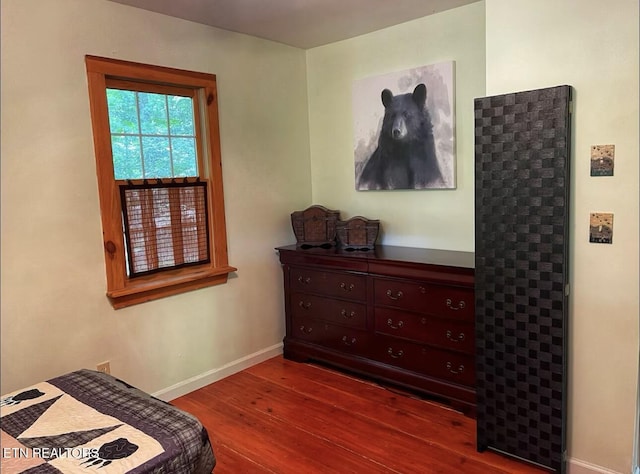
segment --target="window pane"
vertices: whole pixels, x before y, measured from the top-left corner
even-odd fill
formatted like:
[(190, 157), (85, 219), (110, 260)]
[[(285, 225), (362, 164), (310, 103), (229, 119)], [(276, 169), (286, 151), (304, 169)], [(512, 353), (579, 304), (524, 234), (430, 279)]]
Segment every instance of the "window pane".
[(168, 178), (175, 177), (194, 177), (198, 175), (193, 99), (186, 96), (116, 89), (107, 89), (114, 170), (114, 179)]
[(173, 172), (175, 177), (194, 177), (198, 175), (197, 166), (195, 140), (194, 138), (173, 138), (171, 140), (171, 144), (173, 159)]
[(165, 95), (161, 94), (139, 92), (138, 97), (142, 134), (155, 135), (168, 135), (168, 121)]
[(114, 169), (114, 175), (115, 179), (139, 179), (143, 178), (143, 173), (140, 146), (140, 140), (138, 136), (134, 136), (112, 135), (112, 149)]
[(144, 161), (144, 178), (168, 178), (172, 177), (171, 163), (169, 149), (169, 139), (166, 137), (142, 137), (142, 141)]
[(112, 134), (116, 133), (118, 134), (122, 133), (135, 134), (139, 133), (138, 119), (135, 92), (133, 91), (114, 89), (107, 89), (107, 98), (109, 115), (110, 129)]
[(175, 96), (168, 96), (170, 133), (172, 135), (179, 135), (194, 136), (194, 126), (193, 105), (191, 97)]

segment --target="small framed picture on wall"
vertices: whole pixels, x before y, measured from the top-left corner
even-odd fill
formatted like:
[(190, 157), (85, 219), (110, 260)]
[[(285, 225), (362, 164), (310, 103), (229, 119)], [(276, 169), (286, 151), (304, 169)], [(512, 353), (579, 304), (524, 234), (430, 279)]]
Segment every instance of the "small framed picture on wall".
[(597, 243), (612, 244), (613, 232), (613, 213), (591, 213), (590, 216), (589, 241), (592, 243)]
[(614, 172), (615, 145), (593, 145), (591, 148), (591, 157), (590, 162), (591, 176), (613, 176)]

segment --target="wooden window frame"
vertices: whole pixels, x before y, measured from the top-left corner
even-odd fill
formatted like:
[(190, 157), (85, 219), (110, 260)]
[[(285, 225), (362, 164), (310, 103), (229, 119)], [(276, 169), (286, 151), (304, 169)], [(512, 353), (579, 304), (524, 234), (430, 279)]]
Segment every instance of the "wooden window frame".
[[(85, 56), (85, 62), (87, 74), (102, 225), (107, 284), (107, 296), (115, 309), (201, 288), (226, 283), (229, 273), (238, 270), (228, 264), (228, 258), (221, 161), (216, 75), (92, 56)], [(197, 130), (199, 177), (208, 182), (209, 245), (211, 255), (209, 263), (165, 271), (129, 279), (127, 272), (119, 184), (114, 177), (114, 173), (106, 89), (119, 81), (144, 83), (146, 88), (150, 83), (159, 91), (168, 90), (166, 86), (177, 87), (194, 91), (194, 98), (199, 104), (195, 119)]]

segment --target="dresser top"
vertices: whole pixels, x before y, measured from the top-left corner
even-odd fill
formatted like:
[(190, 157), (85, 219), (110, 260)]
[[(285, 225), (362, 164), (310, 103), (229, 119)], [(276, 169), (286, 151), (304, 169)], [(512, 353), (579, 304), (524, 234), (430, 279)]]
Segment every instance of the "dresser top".
[(471, 269), (475, 269), (475, 253), (468, 252), (395, 246), (377, 245), (371, 250), (364, 251), (352, 250), (347, 250), (337, 247), (327, 249), (318, 247), (304, 248), (294, 245), (277, 247), (278, 251), (290, 252), (327, 257), (336, 257), (375, 262), (375, 261), (416, 263), (422, 264)]

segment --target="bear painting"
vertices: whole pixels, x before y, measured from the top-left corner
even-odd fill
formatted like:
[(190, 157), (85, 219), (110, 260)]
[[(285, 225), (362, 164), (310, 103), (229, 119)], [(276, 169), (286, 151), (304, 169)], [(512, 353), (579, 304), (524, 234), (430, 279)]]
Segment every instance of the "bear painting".
[(358, 188), (363, 189), (417, 189), (440, 185), (443, 181), (436, 155), (431, 119), (425, 107), (427, 92), (425, 84), (418, 84), (413, 92), (394, 96), (388, 88), (382, 91), (381, 98), (385, 111), (377, 147), (365, 164), (359, 179)]
[[(451, 116), (451, 107), (449, 102), (439, 97), (428, 101), (432, 86), (438, 93), (447, 92), (447, 84), (433, 80), (433, 76), (423, 74), (420, 79), (431, 79), (431, 84), (424, 84), (428, 81), (419, 82), (406, 93), (395, 93), (389, 88), (385, 87), (378, 93), (381, 118), (375, 135), (371, 135), (366, 146), (361, 139), (360, 146), (356, 148), (356, 190), (379, 190), (452, 188), (452, 177), (453, 127), (445, 122), (447, 111)], [(434, 104), (437, 116), (438, 141), (436, 137), (429, 104)]]

